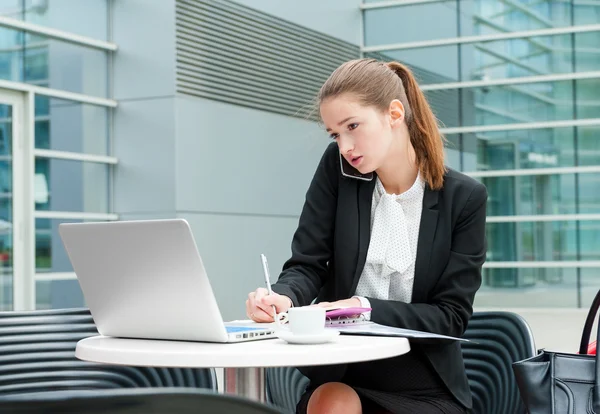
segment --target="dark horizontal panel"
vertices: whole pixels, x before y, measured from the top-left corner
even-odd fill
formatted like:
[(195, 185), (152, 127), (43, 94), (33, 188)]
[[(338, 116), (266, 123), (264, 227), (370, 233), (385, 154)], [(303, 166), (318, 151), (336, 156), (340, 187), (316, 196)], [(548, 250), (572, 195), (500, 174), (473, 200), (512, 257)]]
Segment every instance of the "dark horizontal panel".
[(234, 47), (234, 42), (229, 42), (218, 38), (213, 41), (198, 45), (180, 37), (178, 41), (177, 49), (188, 51), (190, 53), (196, 53), (205, 55), (209, 53), (215, 56), (230, 56), (232, 62), (239, 62), (243, 64), (251, 62), (257, 66), (262, 66), (266, 72), (280, 72), (283, 68), (290, 76), (299, 77), (304, 77), (308, 80), (321, 79), (325, 80), (338, 65), (333, 65), (325, 69), (310, 67), (312, 62), (308, 61), (299, 62), (298, 59), (288, 58), (281, 58), (277, 55), (270, 55), (258, 52), (253, 56), (251, 47), (247, 48), (240, 48)]
[(296, 96), (308, 96), (312, 97), (316, 96), (319, 88), (300, 90), (296, 88), (290, 88), (289, 85), (273, 83), (266, 84), (263, 79), (257, 79), (239, 78), (235, 72), (216, 72), (210, 69), (204, 70), (190, 70), (185, 68), (190, 66), (184, 62), (180, 61), (181, 68), (179, 74), (181, 79), (185, 79), (186, 77), (202, 79), (212, 78), (221, 79), (226, 79), (233, 85), (242, 85), (247, 84), (251, 86), (261, 85), (262, 88), (277, 90), (280, 90), (284, 93)]
[(347, 56), (320, 49), (308, 44), (294, 44), (285, 39), (276, 41), (271, 38), (263, 38), (261, 39), (250, 36), (243, 30), (237, 30), (233, 27), (219, 27), (207, 21), (199, 25), (187, 22), (182, 22), (178, 18), (178, 32), (184, 31), (189, 35), (199, 40), (210, 41), (216, 38), (228, 39), (232, 42), (242, 44), (254, 49), (268, 53), (273, 53), (273, 51), (277, 51), (294, 58), (305, 60), (314, 60), (315, 65), (327, 66), (327, 64), (335, 64), (341, 61), (349, 60), (358, 56), (358, 53)]
[(177, 0), (176, 41), (177, 93), (204, 98), (305, 119), (317, 120), (318, 113), (315, 109), (315, 99), (322, 84), (339, 65), (360, 55), (358, 46), (229, 1)]
[(236, 87), (218, 80), (202, 80), (185, 78), (187, 79), (178, 79), (181, 87), (194, 88), (208, 91), (213, 90), (215, 94), (221, 94), (225, 93), (234, 96), (256, 97), (264, 101), (268, 101), (272, 103), (283, 105), (287, 105), (291, 107), (301, 107), (309, 104), (313, 101), (309, 98), (301, 99), (294, 99), (284, 93), (263, 90), (244, 85)]
[[(350, 59), (354, 54), (352, 49), (345, 47), (334, 46), (330, 44), (320, 44), (309, 39), (305, 41), (300, 41), (296, 35), (284, 35), (280, 32), (267, 33), (262, 26), (252, 27), (240, 22), (240, 24), (235, 24), (229, 19), (220, 19), (219, 17), (208, 14), (191, 16), (181, 12), (177, 16), (177, 22), (181, 25), (185, 24), (190, 25), (195, 29), (204, 26), (218, 29), (222, 32), (230, 34), (234, 33), (243, 39), (254, 39), (261, 43), (266, 42), (276, 45), (283, 43), (288, 44), (297, 48), (311, 48), (319, 50), (329, 54), (335, 54)], [(357, 53), (359, 47), (355, 47)]]
[(268, 82), (263, 78), (250, 78), (240, 77), (239, 72), (234, 69), (219, 71), (215, 71), (210, 69), (198, 70), (189, 70), (182, 67), (179, 72), (181, 79), (192, 78), (199, 79), (203, 81), (207, 79), (218, 79), (227, 81), (232, 85), (247, 85), (251, 87), (258, 86), (261, 88), (279, 91), (292, 97), (304, 98), (305, 97), (312, 97), (316, 95), (318, 88), (312, 91), (305, 89), (297, 88), (275, 81)]
[(313, 74), (313, 76), (304, 72), (294, 72), (292, 67), (279, 67), (274, 65), (270, 65), (266, 62), (256, 61), (252, 61), (234, 60), (223, 54), (211, 54), (209, 49), (198, 49), (194, 51), (181, 45), (177, 47), (177, 56), (185, 57), (190, 64), (211, 64), (219, 68), (234, 68), (238, 70), (242, 73), (246, 73), (252, 76), (269, 78), (274, 79), (300, 87), (309, 87), (319, 88), (324, 81), (329, 77), (329, 73), (325, 74)]
[(314, 113), (313, 109), (309, 106), (297, 108), (299, 107), (282, 106), (268, 101), (262, 100), (258, 97), (252, 96), (239, 95), (228, 93), (224, 93), (216, 95), (212, 92), (200, 87), (190, 86), (183, 86), (179, 85), (177, 91), (183, 94), (205, 98), (209, 99), (262, 110), (305, 119), (316, 120), (316, 115), (311, 116), (311, 113)]
[(214, 89), (219, 91), (226, 90), (238, 93), (254, 94), (259, 96), (263, 99), (271, 99), (280, 103), (287, 103), (291, 105), (303, 105), (314, 100), (314, 97), (309, 94), (300, 95), (292, 94), (288, 91), (282, 88), (276, 89), (272, 89), (266, 88), (262, 85), (255, 83), (254, 84), (248, 83), (238, 84), (240, 83), (233, 83), (228, 79), (216, 74), (212, 74), (203, 78), (188, 76), (183, 77), (179, 75), (178, 79), (181, 84), (185, 83), (189, 85), (195, 85), (209, 88), (214, 87)]

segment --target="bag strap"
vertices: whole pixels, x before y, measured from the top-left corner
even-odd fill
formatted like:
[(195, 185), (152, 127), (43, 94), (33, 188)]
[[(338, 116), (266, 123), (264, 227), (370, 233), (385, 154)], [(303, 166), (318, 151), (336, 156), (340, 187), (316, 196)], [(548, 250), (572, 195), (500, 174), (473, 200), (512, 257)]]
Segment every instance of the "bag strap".
[[(599, 290), (593, 301), (587, 316), (582, 334), (579, 350), (579, 354), (587, 354), (591, 333), (596, 316), (600, 307), (600, 292)], [(600, 342), (597, 343), (600, 344)]]
[[(584, 326), (584, 330), (580, 347), (581, 354), (587, 354), (587, 342), (588, 344), (593, 323), (600, 304), (600, 290), (594, 299)], [(592, 392), (592, 407), (594, 413), (600, 413), (600, 354), (597, 350), (595, 357), (595, 381)], [(600, 328), (597, 331), (597, 343), (600, 343)], [(599, 327), (600, 325), (600, 316), (599, 318)]]

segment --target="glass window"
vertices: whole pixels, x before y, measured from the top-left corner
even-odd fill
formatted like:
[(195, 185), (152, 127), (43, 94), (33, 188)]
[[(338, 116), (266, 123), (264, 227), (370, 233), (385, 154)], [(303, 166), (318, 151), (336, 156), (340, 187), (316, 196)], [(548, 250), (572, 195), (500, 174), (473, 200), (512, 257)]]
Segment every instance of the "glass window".
[(48, 281), (44, 280), (42, 281), (36, 281), (36, 309), (56, 309), (73, 308), (86, 307), (81, 289), (77, 280), (54, 280)]
[[(543, 175), (500, 177), (491, 177), (479, 179), (485, 184), (489, 194), (487, 216), (526, 215), (557, 214), (600, 214), (600, 194), (597, 190), (600, 186), (600, 173), (580, 173), (578, 174)], [(578, 187), (578, 196), (575, 192)]]
[(573, 119), (572, 81), (526, 84), (478, 88), (469, 90), (465, 97), (475, 104), (467, 105), (471, 102), (464, 103), (466, 108), (471, 107), (472, 113), (465, 116), (475, 120), (475, 125), (490, 125), (512, 123), (537, 122)]
[[(600, 131), (600, 126), (581, 127), (545, 128), (540, 129), (486, 132), (465, 135), (476, 137), (478, 145), (477, 154), (477, 164), (478, 170), (495, 170), (568, 167), (578, 165), (598, 165), (600, 158), (600, 144), (598, 138)], [(575, 138), (577, 134), (577, 152), (575, 145)]]
[(546, 128), (544, 129), (518, 130), (514, 131), (482, 132), (471, 134), (476, 136), (478, 145), (477, 154), (477, 165), (479, 170), (507, 170), (531, 168), (541, 168), (566, 167), (575, 165), (574, 158), (574, 128)]
[(39, 149), (47, 149), (99, 155), (106, 155), (110, 154), (108, 134), (108, 118), (110, 109), (103, 107), (58, 99), (53, 99), (41, 96), (36, 96), (35, 103), (35, 147)]
[[(581, 119), (588, 118), (600, 118), (600, 78), (595, 79), (576, 80), (577, 102), (577, 118)], [(599, 55), (597, 59), (600, 59)]]
[(35, 219), (36, 248), (36, 273), (47, 272), (72, 272), (73, 269), (59, 234), (58, 227), (60, 223), (68, 223), (81, 222), (77, 220), (49, 219)]
[[(421, 85), (450, 82), (496, 79), (574, 72), (573, 59), (577, 60), (577, 71), (589, 71), (600, 70), (597, 46), (600, 42), (600, 33), (577, 33), (577, 51), (574, 55), (571, 43), (571, 35), (561, 35), (490, 41), (471, 44), (441, 46), (389, 51), (365, 54), (369, 56), (388, 61), (396, 60), (411, 66)], [(532, 84), (529, 88), (536, 88)], [(458, 58), (460, 52), (460, 63)]]
[(16, 81), (23, 81), (24, 79), (23, 69), (24, 63), (24, 36), (23, 32), (17, 31), (2, 27), (0, 30), (0, 79)]
[[(487, 216), (528, 215), (555, 214), (576, 214), (575, 174), (560, 174), (558, 175), (544, 175), (497, 177), (489, 177), (481, 179), (488, 190), (489, 195)], [(600, 174), (580, 174), (580, 178), (584, 176), (589, 177), (600, 178)], [(600, 203), (596, 203), (593, 209), (595, 213), (600, 213)]]
[[(445, 127), (452, 127), (464, 125), (488, 125), (565, 120), (574, 119), (573, 81), (553, 82), (498, 86), (489, 86), (474, 88), (466, 88), (459, 91), (455, 89), (425, 91), (427, 98), (439, 119)], [(578, 118), (600, 116), (598, 101), (594, 99), (592, 95), (593, 91), (586, 90), (578, 102), (585, 110), (580, 111)], [(594, 85), (600, 86), (600, 82), (593, 80), (589, 82), (582, 82), (582, 88)], [(459, 95), (462, 102), (462, 112), (459, 117), (458, 107), (454, 103), (458, 101)]]
[(600, 23), (600, 2), (595, 2), (589, 1), (587, 2), (575, 2), (574, 8), (575, 10), (574, 16), (576, 25), (581, 25), (596, 24)]
[(0, 0), (0, 16), (7, 17), (27, 21), (27, 22), (100, 40), (108, 40), (108, 2), (104, 0), (86, 0), (82, 1), (64, 0)]
[(596, 294), (600, 289), (600, 278), (597, 276), (600, 274), (599, 269), (591, 268), (581, 268), (580, 271), (581, 297), (581, 307), (589, 309)]
[(577, 222), (568, 222), (565, 227), (569, 231), (575, 231), (576, 227), (579, 234), (580, 245), (578, 255), (573, 256), (582, 260), (600, 260), (600, 222), (596, 221), (581, 221)]
[[(541, 308), (574, 307), (578, 305), (577, 268), (483, 268), (482, 286), (475, 296), (474, 307), (526, 308), (535, 307)], [(581, 273), (586, 274), (585, 283), (582, 287), (582, 302), (584, 307), (589, 306), (594, 295), (600, 286), (600, 280), (596, 277), (592, 279), (591, 274), (598, 275), (598, 269), (581, 268)]]
[[(365, 11), (365, 44), (369, 46), (555, 28), (600, 23), (600, 4), (585, 2), (520, 0), (511, 2), (492, 0), (450, 0)], [(600, 70), (600, 31), (488, 41), (483, 42), (371, 53), (365, 55), (388, 61), (396, 60), (409, 65), (422, 85), (461, 81), (490, 80)], [(481, 126), (600, 118), (600, 78), (539, 83), (428, 91), (423, 90), (442, 127)], [(453, 134), (447, 135), (447, 163), (466, 171), (552, 168), (600, 165), (600, 126), (586, 126)], [(478, 178), (488, 189), (488, 216), (587, 214), (600, 214), (600, 173), (566, 174)], [(475, 306), (524, 307), (587, 307), (600, 287), (598, 269), (578, 268), (485, 268), (482, 288), (475, 298)], [(488, 262), (600, 260), (600, 221), (510, 222), (492, 222), (487, 222)], [(437, 22), (432, 30), (421, 29), (433, 18)]]
[[(488, 251), (488, 260), (493, 261), (556, 261), (597, 260), (600, 256), (600, 221), (557, 221), (549, 222), (487, 223)], [(516, 237), (496, 237), (496, 235), (512, 235)], [(507, 251), (506, 249), (510, 244), (511, 248)]]
[[(571, 26), (571, 5), (567, 2), (545, 1), (530, 3), (519, 1), (511, 3), (494, 0), (450, 0), (430, 3), (414, 4), (386, 8), (368, 9), (364, 11), (365, 23), (365, 42), (366, 46), (449, 38), (460, 36), (471, 36), (544, 29), (555, 27)], [(422, 29), (424, 24), (433, 18), (437, 24), (427, 26), (427, 30)], [(588, 18), (589, 23), (577, 23), (580, 24), (591, 24), (593, 19)], [(460, 23), (456, 22), (460, 15)]]
[(35, 250), (36, 254), (36, 273), (41, 273), (56, 272), (60, 273), (65, 272), (73, 272), (73, 268), (65, 249), (59, 233), (59, 225), (62, 223), (79, 223), (83, 221), (79, 220), (55, 219), (38, 218), (35, 221), (36, 246)]
[[(368, 9), (364, 11), (365, 45), (369, 46), (448, 38), (458, 37), (456, 2), (441, 2), (427, 3), (388, 8)], [(435, 24), (427, 24), (427, 30), (423, 30), (423, 24), (432, 17), (429, 16), (435, 16)]]
[(445, 165), (456, 170), (461, 171), (461, 155), (460, 150), (454, 149), (450, 146), (446, 146), (445, 153)]
[(12, 150), (12, 107), (9, 105), (0, 105), (0, 311), (12, 310), (13, 302), (12, 294), (13, 284), (13, 213)]
[(36, 210), (107, 213), (109, 205), (109, 166), (105, 164), (68, 160), (37, 157), (35, 161), (34, 196)]
[(585, 174), (578, 174), (579, 201), (578, 205), (580, 214), (596, 214), (600, 212), (600, 190), (600, 175), (587, 173)]
[[(568, 73), (573, 71), (573, 57), (570, 35), (549, 36), (490, 41), (467, 45), (461, 49), (463, 80), (476, 80), (495, 79), (561, 73)], [(600, 68), (600, 62), (595, 62), (595, 68)]]
[(459, 47), (456, 45), (442, 46), (389, 51), (374, 53), (365, 53), (365, 57), (371, 57), (385, 61), (399, 61), (409, 66), (412, 70), (416, 78), (420, 85), (433, 84), (457, 81), (459, 76), (459, 66), (458, 55)]
[(40, 86), (103, 97), (107, 97), (107, 89), (108, 63), (107, 52), (48, 38), (11, 29), (0, 28), (0, 79), (30, 83)]
[(26, 82), (56, 89), (102, 97), (107, 97), (108, 60), (106, 52), (101, 50), (59, 41), (36, 35), (27, 34), (21, 47), (25, 48), (28, 52), (29, 56), (25, 63), (25, 73), (22, 79)]
[(464, 94), (464, 91), (457, 89), (447, 89), (443, 90), (423, 91), (432, 110), (443, 127), (450, 127), (463, 124), (461, 121), (461, 114), (460, 109), (456, 104), (456, 102), (460, 102), (460, 96)]
[(581, 127), (577, 128), (578, 146), (578, 165), (589, 166), (600, 164), (600, 126), (591, 126), (587, 127)]
[(460, 0), (460, 16), (461, 34), (465, 36), (545, 29), (553, 27), (571, 26), (571, 6), (569, 2), (546, 1), (527, 2), (523, 1), (506, 2), (495, 0)]

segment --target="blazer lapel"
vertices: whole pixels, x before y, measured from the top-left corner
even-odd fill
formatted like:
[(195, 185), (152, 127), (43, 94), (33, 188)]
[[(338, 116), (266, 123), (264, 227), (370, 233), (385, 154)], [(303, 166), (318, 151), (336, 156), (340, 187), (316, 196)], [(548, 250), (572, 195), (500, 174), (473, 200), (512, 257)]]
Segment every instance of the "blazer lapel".
[(412, 302), (423, 302), (426, 300), (427, 286), (427, 278), (432, 257), (431, 258), (434, 238), (437, 226), (438, 218), (438, 208), (437, 210), (439, 191), (432, 190), (426, 185), (425, 190), (417, 246), (417, 251), (413, 289)]
[(350, 295), (353, 295), (356, 290), (361, 274), (365, 264), (370, 241), (371, 223), (371, 212), (373, 192), (376, 184), (376, 176), (374, 179), (368, 182), (359, 182), (357, 194), (357, 202), (359, 222), (358, 225), (358, 252), (356, 264), (351, 286)]

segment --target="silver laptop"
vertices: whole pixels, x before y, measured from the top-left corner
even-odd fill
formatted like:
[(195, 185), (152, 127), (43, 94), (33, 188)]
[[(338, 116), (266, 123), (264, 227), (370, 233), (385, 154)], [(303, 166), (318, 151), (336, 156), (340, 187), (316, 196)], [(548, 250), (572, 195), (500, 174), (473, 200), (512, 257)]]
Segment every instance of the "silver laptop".
[(190, 228), (184, 219), (130, 221), (68, 224), (60, 224), (59, 232), (80, 284), (85, 300), (101, 335), (120, 337), (196, 341), (215, 342), (235, 342), (275, 338), (274, 330), (271, 324), (246, 326), (242, 324), (224, 323)]

